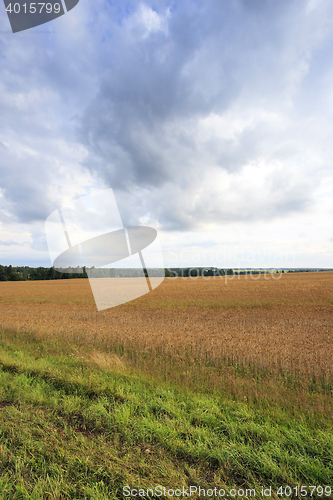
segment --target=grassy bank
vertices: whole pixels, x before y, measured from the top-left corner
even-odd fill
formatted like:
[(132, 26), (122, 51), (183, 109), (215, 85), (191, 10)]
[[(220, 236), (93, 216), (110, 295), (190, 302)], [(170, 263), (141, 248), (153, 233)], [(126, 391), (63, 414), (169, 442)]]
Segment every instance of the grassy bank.
[[(329, 485), (333, 474), (333, 439), (329, 410), (314, 406), (311, 412), (305, 407), (296, 411), (273, 398), (260, 398), (267, 403), (258, 405), (254, 399), (242, 395), (242, 388), (253, 376), (253, 372), (231, 365), (225, 368), (234, 372), (235, 394), (204, 390), (204, 386), (178, 382), (163, 381), (163, 370), (156, 369), (156, 378), (144, 370), (144, 357), (132, 362), (130, 353), (85, 349), (81, 345), (56, 339), (43, 342), (32, 335), (2, 331), (0, 350), (0, 428), (1, 444), (0, 499), (61, 499), (70, 498), (103, 499), (124, 498), (122, 488), (126, 485), (136, 488), (154, 488), (158, 485), (168, 488), (195, 486), (225, 488), (256, 488), (258, 497), (262, 486), (273, 486), (272, 498), (285, 498), (274, 493), (282, 485)], [(297, 394), (299, 382), (288, 375), (289, 394)], [(265, 380), (265, 373), (256, 368), (257, 379)], [(320, 397), (329, 398), (324, 389), (316, 389)], [(183, 362), (173, 370), (187, 370)], [(189, 357), (187, 367), (194, 363)]]

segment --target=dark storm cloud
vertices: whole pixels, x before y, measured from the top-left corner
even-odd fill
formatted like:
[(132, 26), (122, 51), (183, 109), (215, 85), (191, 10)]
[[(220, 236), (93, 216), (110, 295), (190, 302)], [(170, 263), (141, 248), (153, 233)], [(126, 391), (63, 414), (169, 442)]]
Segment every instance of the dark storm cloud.
[[(310, 13), (311, 5), (301, 1), (261, 2), (200, 2), (184, 1), (172, 8), (163, 2), (153, 12), (148, 2), (139, 4), (122, 23), (111, 27), (112, 36), (107, 42), (102, 58), (101, 86), (81, 117), (80, 139), (90, 152), (84, 165), (116, 190), (124, 218), (129, 221), (147, 215), (162, 222), (164, 228), (190, 228), (212, 221), (266, 219), (304, 210), (311, 206), (312, 190), (316, 183), (315, 179), (309, 180), (308, 171), (300, 176), (289, 171), (304, 148), (304, 138), (297, 132), (299, 116), (290, 108), (298, 96), (304, 79), (311, 69), (311, 55), (325, 37), (332, 14), (324, 4)], [(265, 183), (252, 195), (244, 189), (237, 193), (237, 185), (233, 187), (237, 201), (225, 203), (223, 185), (219, 196), (212, 199), (210, 177), (216, 175), (216, 167), (232, 175), (237, 174), (250, 162), (260, 162)], [(228, 138), (227, 129), (221, 135), (217, 129), (206, 139), (202, 139), (201, 121), (212, 115), (223, 116), (229, 113), (231, 118), (245, 121)], [(284, 156), (285, 169), (277, 168), (273, 185), (266, 170)], [(244, 114), (253, 114), (253, 120), (244, 119)], [(281, 181), (287, 176), (290, 182), (287, 186)], [(302, 98), (303, 108), (307, 106), (305, 94)]]
[[(174, 179), (173, 158), (165, 158), (169, 140), (184, 145), (195, 153), (195, 139), (177, 127), (177, 120), (195, 120), (210, 112), (223, 112), (239, 94), (241, 83), (236, 76), (239, 64), (235, 58), (236, 46), (231, 49), (237, 28), (237, 3), (219, 4), (208, 3), (204, 6), (192, 2), (183, 2), (170, 13), (166, 8), (160, 14), (165, 25), (143, 36), (144, 12), (139, 10), (132, 22), (118, 30), (111, 41), (112, 45), (103, 61), (106, 68), (100, 90), (82, 117), (81, 136), (85, 144), (108, 164), (103, 173), (115, 187), (122, 187), (130, 182), (137, 184), (157, 186), (169, 179)], [(169, 123), (172, 129), (166, 135), (163, 126)], [(176, 152), (172, 143), (168, 155)]]

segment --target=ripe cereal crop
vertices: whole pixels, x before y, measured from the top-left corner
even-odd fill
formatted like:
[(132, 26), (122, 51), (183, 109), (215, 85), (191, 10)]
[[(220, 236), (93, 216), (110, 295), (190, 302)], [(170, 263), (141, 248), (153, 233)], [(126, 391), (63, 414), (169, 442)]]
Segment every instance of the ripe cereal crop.
[(134, 301), (97, 313), (88, 279), (76, 279), (0, 283), (0, 464), (1, 470), (0, 497), (5, 500), (24, 498), (64, 500), (70, 498), (92, 498), (99, 500), (122, 498), (123, 487), (145, 488), (199, 485), (204, 488), (253, 489), (272, 488), (272, 498), (278, 499), (281, 484), (293, 488), (308, 484), (330, 488), (333, 471), (332, 460), (333, 376), (332, 372), (333, 272), (283, 274), (278, 280), (270, 276), (211, 278), (168, 278), (154, 291)]
[[(224, 391), (236, 397), (262, 399), (273, 398), (283, 401), (288, 393), (290, 405), (317, 406), (322, 409), (330, 406), (333, 372), (333, 272), (313, 272), (284, 274), (279, 280), (262, 275), (254, 279), (244, 276), (209, 278), (166, 278), (162, 285), (149, 294), (129, 303), (97, 313), (88, 280), (33, 281), (0, 283), (0, 329), (22, 338), (32, 336), (41, 342), (58, 343), (70, 350), (72, 345), (84, 356), (99, 352), (121, 356), (123, 364), (131, 369), (189, 386)], [(296, 383), (298, 387), (291, 398), (290, 386)]]

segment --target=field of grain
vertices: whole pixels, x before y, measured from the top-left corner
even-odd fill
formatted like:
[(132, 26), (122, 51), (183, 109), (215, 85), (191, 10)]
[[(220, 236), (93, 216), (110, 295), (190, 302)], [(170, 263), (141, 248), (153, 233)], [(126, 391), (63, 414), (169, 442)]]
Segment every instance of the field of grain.
[(227, 280), (219, 278), (178, 279), (165, 279), (162, 285), (151, 293), (127, 304), (100, 312), (96, 309), (88, 280), (69, 280), (29, 282), (0, 282), (0, 327), (7, 330), (32, 333), (42, 337), (61, 338), (93, 346), (122, 346), (146, 352), (160, 350), (176, 355), (186, 350), (194, 356), (206, 356), (215, 360), (234, 359), (246, 361), (263, 366), (281, 366), (286, 370), (297, 370), (333, 376), (333, 273), (327, 272), (287, 274), (278, 280), (262, 276), (255, 280), (242, 276)]
[(123, 485), (151, 487), (161, 484), (170, 487), (196, 485), (211, 487), (275, 487), (272, 498), (282, 498), (275, 493), (280, 485), (330, 485), (332, 476), (333, 358), (333, 272), (285, 274), (280, 280), (262, 276), (255, 280), (244, 277), (229, 279), (166, 279), (159, 288), (135, 301), (97, 313), (88, 280), (0, 282), (0, 495), (4, 500), (71, 499), (110, 500), (122, 498)]

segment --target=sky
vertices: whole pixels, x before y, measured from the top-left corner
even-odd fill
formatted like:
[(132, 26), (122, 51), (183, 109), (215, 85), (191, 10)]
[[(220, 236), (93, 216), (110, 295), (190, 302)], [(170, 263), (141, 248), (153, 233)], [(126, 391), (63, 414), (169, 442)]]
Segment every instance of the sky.
[(67, 14), (39, 27), (13, 34), (2, 1), (0, 11), (0, 265), (51, 266), (45, 235), (45, 220), (55, 210), (85, 195), (112, 187), (124, 225), (149, 225), (158, 230), (166, 266), (269, 267), (333, 267), (333, 3), (329, 0), (193, 0), (167, 1), (80, 0), (79, 4)]

